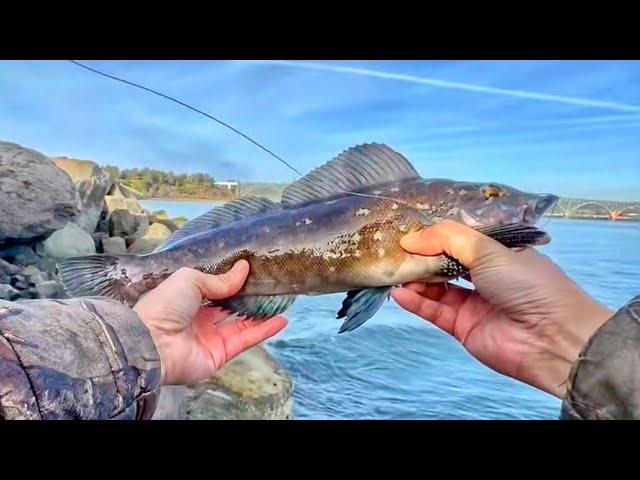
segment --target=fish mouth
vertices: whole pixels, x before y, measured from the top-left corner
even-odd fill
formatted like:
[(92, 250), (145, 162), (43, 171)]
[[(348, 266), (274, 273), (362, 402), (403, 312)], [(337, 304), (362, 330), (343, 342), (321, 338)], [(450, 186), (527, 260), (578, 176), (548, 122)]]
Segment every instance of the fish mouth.
[(523, 213), (523, 222), (528, 225), (535, 225), (543, 215), (555, 206), (559, 200), (558, 195), (548, 194), (541, 194), (535, 196), (527, 205)]

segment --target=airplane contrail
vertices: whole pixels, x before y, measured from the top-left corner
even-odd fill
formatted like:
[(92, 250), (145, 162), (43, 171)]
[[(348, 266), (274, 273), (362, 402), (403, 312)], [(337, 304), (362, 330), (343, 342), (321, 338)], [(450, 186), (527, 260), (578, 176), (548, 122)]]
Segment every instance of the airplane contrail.
[(640, 106), (606, 101), (541, 93), (521, 90), (507, 89), (460, 82), (456, 82), (425, 77), (354, 67), (303, 61), (260, 60), (250, 62), (253, 63), (286, 66), (290, 67), (315, 70), (320, 70), (401, 81), (432, 86), (436, 87), (469, 91), (554, 102), (628, 112), (640, 113)]

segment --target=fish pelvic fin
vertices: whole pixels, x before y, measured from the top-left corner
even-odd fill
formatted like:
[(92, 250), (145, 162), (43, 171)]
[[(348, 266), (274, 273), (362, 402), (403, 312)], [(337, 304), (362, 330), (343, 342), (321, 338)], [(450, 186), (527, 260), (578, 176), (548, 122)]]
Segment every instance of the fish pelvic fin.
[(375, 288), (349, 291), (337, 315), (337, 319), (346, 318), (340, 328), (338, 333), (342, 333), (352, 331), (362, 325), (374, 315), (389, 296), (392, 287)]
[(293, 303), (297, 296), (295, 295), (262, 295), (248, 296), (238, 296), (215, 302), (215, 305), (236, 314), (249, 317), (258, 320), (264, 320), (280, 314), (287, 310)]
[(94, 255), (74, 257), (57, 262), (57, 271), (66, 293), (71, 297), (100, 296), (117, 300), (132, 307), (143, 292), (133, 287), (130, 277), (130, 264), (132, 259), (137, 257), (133, 255), (108, 255)]

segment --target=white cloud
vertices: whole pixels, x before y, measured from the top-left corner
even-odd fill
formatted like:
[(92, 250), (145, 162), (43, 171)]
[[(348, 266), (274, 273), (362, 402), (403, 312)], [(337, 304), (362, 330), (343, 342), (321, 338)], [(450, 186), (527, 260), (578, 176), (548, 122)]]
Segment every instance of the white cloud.
[(305, 69), (320, 70), (386, 79), (426, 85), (443, 88), (469, 91), (553, 102), (620, 111), (640, 113), (640, 106), (593, 99), (563, 96), (522, 90), (507, 89), (468, 83), (450, 81), (418, 76), (354, 67), (299, 61), (255, 61), (251, 63), (275, 65)]

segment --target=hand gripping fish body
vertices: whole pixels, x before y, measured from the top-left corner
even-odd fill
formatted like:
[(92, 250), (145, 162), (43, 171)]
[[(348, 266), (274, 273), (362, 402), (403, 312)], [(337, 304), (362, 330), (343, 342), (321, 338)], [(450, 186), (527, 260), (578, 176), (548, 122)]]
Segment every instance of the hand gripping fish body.
[(416, 231), (447, 218), (475, 228), (511, 248), (545, 244), (550, 240), (547, 234), (533, 227), (543, 213), (556, 203), (557, 196), (526, 193), (504, 185), (466, 182), (444, 179), (423, 179), (405, 157), (387, 146), (373, 143), (352, 147), (286, 188), (280, 203), (257, 197), (243, 197), (218, 207), (188, 222), (155, 251), (146, 255), (94, 255), (67, 259), (58, 264), (59, 275), (68, 293), (73, 296), (105, 296), (133, 305), (139, 296), (153, 288), (181, 267), (189, 267), (211, 274), (225, 273), (237, 260), (246, 259), (250, 264), (250, 272), (244, 287), (236, 296), (216, 304), (235, 313), (258, 319), (271, 317), (287, 310), (298, 296), (348, 292), (337, 317), (345, 319), (339, 332), (353, 330), (371, 318), (384, 302), (393, 286), (413, 281), (442, 282), (464, 275), (467, 271), (455, 260), (444, 255), (431, 257), (410, 254), (401, 248), (399, 239), (409, 232)]

